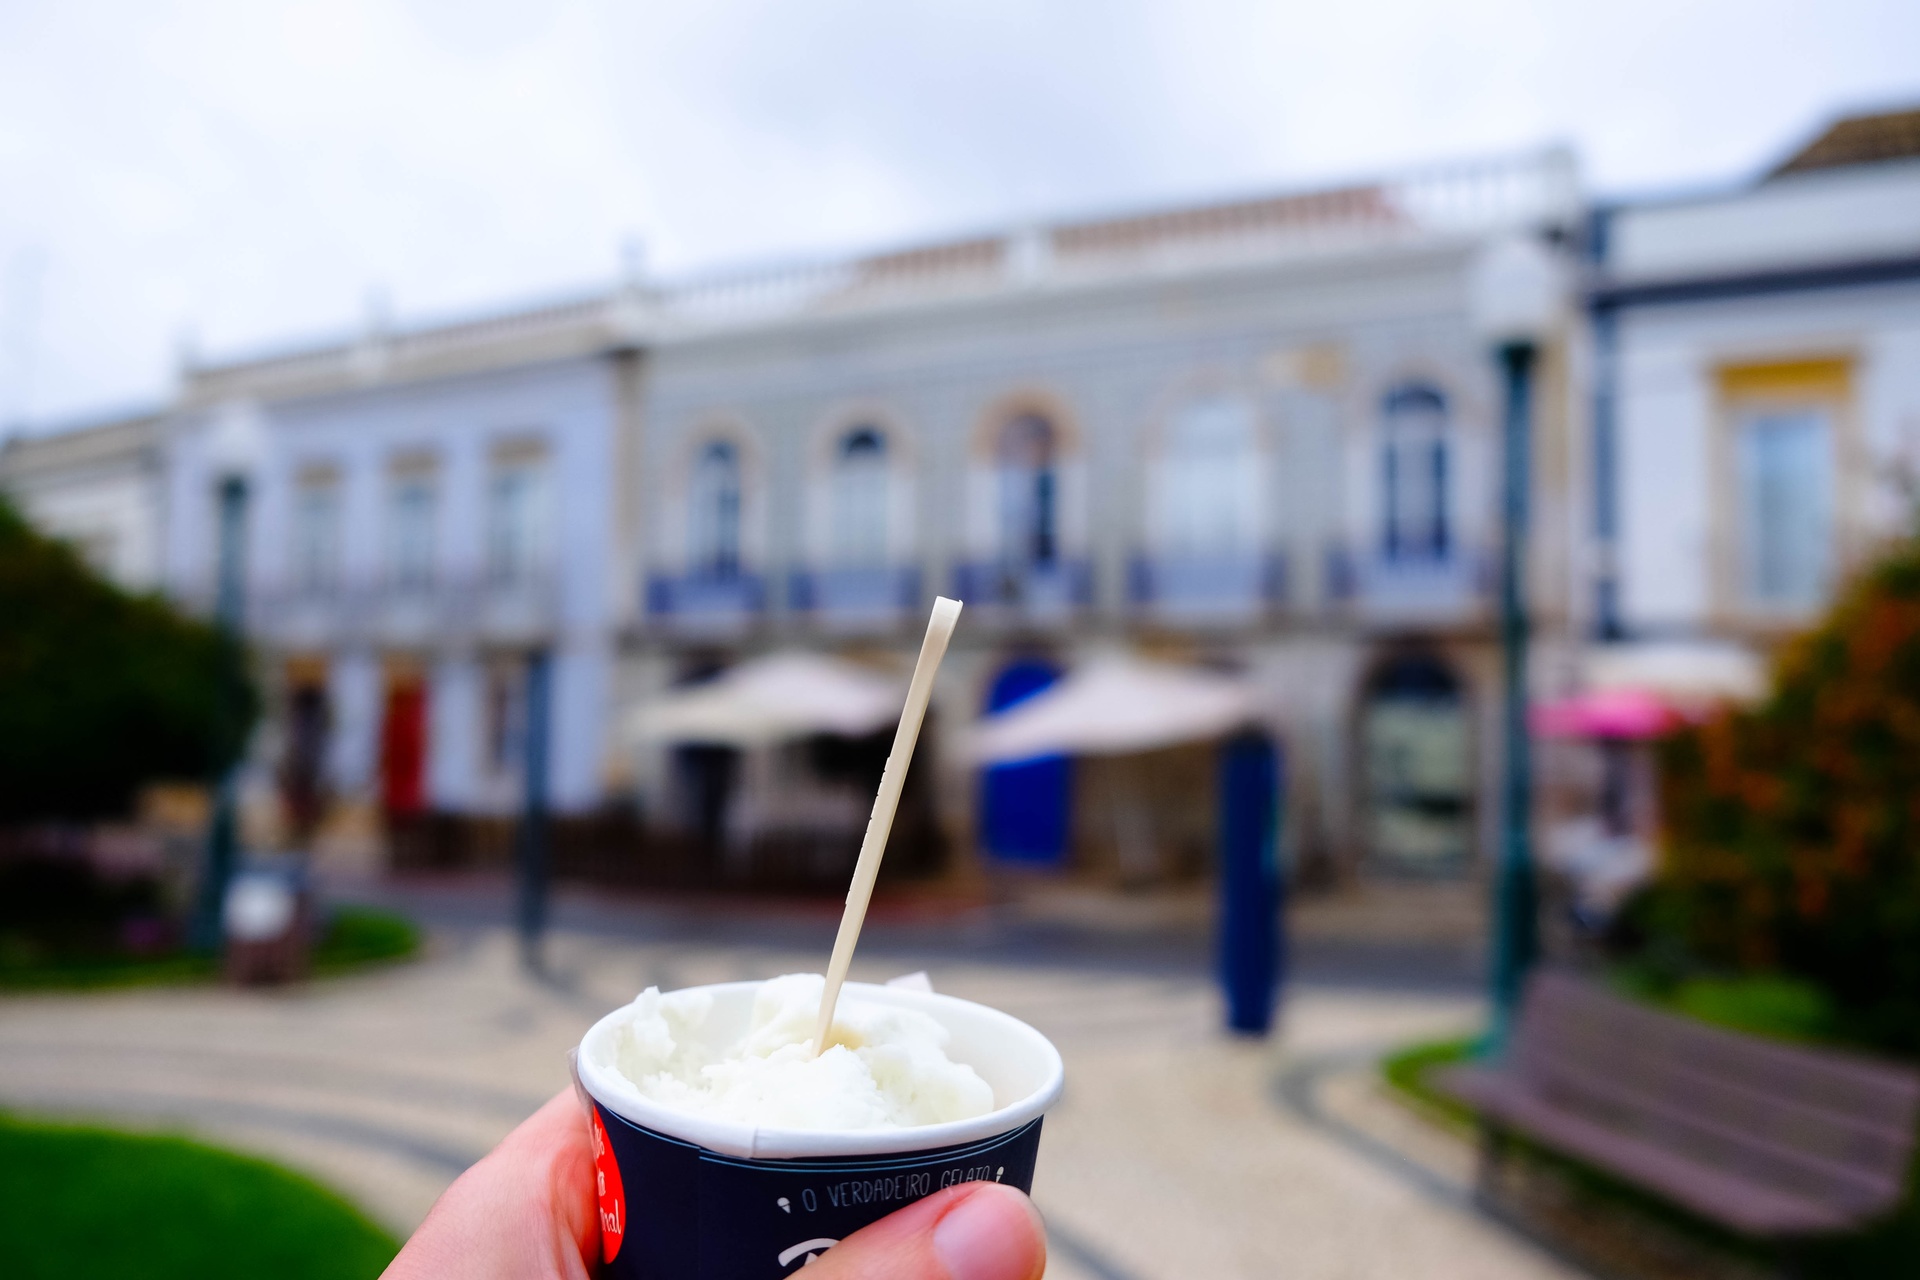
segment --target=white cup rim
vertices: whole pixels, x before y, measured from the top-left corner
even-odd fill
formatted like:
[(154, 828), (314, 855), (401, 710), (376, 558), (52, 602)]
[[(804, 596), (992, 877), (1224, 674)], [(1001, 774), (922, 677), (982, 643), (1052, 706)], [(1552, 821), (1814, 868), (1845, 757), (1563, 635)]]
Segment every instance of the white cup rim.
[[(1025, 1096), (984, 1115), (959, 1121), (891, 1129), (847, 1130), (805, 1130), (764, 1127), (673, 1110), (645, 1096), (619, 1072), (596, 1061), (587, 1045), (628, 1015), (629, 1005), (612, 1010), (583, 1035), (576, 1057), (580, 1083), (600, 1106), (643, 1128), (723, 1154), (746, 1159), (791, 1159), (890, 1154), (936, 1149), (978, 1141), (1012, 1131), (1041, 1116), (1058, 1100), (1064, 1085), (1064, 1066), (1057, 1050), (1045, 1036), (1027, 1024), (992, 1007), (937, 993), (851, 982), (843, 989), (864, 1001), (917, 1009), (940, 1020), (942, 1013), (963, 1006), (969, 1018), (983, 1019), (1011, 1041), (1038, 1053), (1044, 1065), (1042, 1084)], [(760, 988), (760, 981), (710, 984), (689, 989), (717, 993)]]

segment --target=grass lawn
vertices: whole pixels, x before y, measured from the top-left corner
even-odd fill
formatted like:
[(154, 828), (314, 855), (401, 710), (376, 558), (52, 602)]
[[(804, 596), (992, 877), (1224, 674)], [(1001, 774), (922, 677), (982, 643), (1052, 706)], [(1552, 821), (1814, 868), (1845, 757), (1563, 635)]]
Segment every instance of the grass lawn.
[(1392, 1054), (1382, 1061), (1381, 1069), (1386, 1082), (1404, 1098), (1449, 1127), (1462, 1131), (1471, 1130), (1476, 1122), (1475, 1114), (1465, 1103), (1434, 1088), (1428, 1078), (1430, 1072), (1442, 1067), (1471, 1060), (1479, 1050), (1480, 1037), (1474, 1036), (1413, 1044)]
[[(221, 972), (219, 958), (203, 954), (175, 953), (150, 957), (114, 956), (50, 956), (0, 935), (0, 990), (47, 990), (154, 985), (211, 980)], [(420, 934), (413, 922), (396, 913), (375, 908), (349, 906), (335, 909), (327, 916), (327, 926), (311, 957), (315, 976), (336, 975), (370, 965), (405, 959), (419, 950)]]
[(373, 1280), (397, 1252), (398, 1242), (337, 1195), (303, 1176), (266, 1162), (176, 1137), (133, 1135), (95, 1128), (30, 1122), (0, 1115), (0, 1275), (12, 1280), (86, 1280), (90, 1277), (140, 1277), (144, 1280), (224, 1280), (228, 1277), (274, 1277), (278, 1280)]

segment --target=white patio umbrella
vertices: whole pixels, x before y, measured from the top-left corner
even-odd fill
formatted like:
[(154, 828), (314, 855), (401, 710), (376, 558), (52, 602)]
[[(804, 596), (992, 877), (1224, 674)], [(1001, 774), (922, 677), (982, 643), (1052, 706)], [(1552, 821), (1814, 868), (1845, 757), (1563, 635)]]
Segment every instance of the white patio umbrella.
[(746, 661), (726, 671), (711, 681), (650, 700), (634, 710), (626, 725), (630, 738), (637, 743), (676, 743), (750, 747), (819, 734), (862, 736), (884, 728), (898, 719), (904, 699), (904, 682), (844, 660), (815, 653), (785, 651)]
[(979, 763), (998, 763), (1059, 754), (1126, 754), (1216, 737), (1254, 718), (1260, 705), (1255, 688), (1242, 679), (1199, 668), (1120, 657), (1093, 659), (1041, 692), (983, 720), (972, 732), (967, 753)]

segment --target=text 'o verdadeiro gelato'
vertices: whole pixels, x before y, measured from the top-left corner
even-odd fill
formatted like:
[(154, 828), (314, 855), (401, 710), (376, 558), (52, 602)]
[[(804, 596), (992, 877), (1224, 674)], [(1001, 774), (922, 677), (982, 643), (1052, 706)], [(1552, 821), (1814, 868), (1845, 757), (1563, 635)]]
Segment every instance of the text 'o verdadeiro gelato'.
[(827, 1049), (815, 1056), (810, 1045), (825, 979), (819, 974), (793, 974), (767, 980), (756, 994), (747, 1031), (733, 1043), (715, 1043), (711, 996), (697, 988), (666, 994), (650, 987), (638, 997), (609, 1045), (610, 1065), (648, 1099), (677, 1111), (768, 1128), (807, 1130), (888, 1129), (960, 1121), (993, 1111), (993, 1090), (971, 1067), (947, 1057), (948, 1031), (935, 1018), (917, 1010), (867, 1002), (847, 992), (839, 1000)]

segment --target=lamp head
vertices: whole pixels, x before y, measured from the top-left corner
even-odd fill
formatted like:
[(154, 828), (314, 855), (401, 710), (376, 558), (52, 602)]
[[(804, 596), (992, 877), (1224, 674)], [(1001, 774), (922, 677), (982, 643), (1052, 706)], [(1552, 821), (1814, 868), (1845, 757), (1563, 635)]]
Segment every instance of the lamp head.
[(1543, 340), (1559, 316), (1566, 288), (1563, 267), (1538, 237), (1516, 234), (1497, 239), (1484, 247), (1472, 265), (1469, 281), (1469, 311), (1476, 334), (1490, 346), (1535, 345)]
[(209, 457), (215, 472), (223, 479), (247, 479), (262, 461), (266, 444), (264, 427), (257, 407), (249, 401), (236, 401), (223, 406), (218, 410), (209, 439)]

